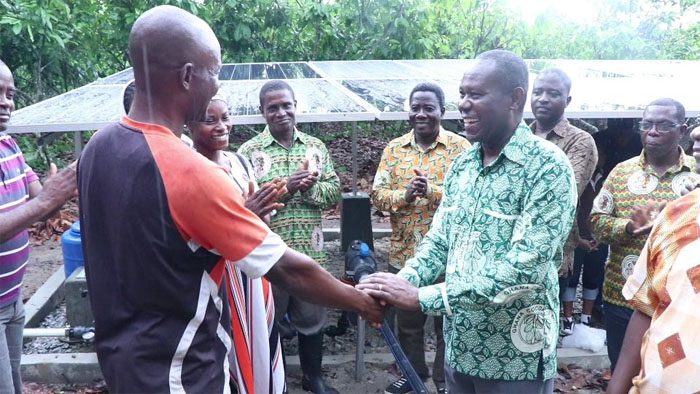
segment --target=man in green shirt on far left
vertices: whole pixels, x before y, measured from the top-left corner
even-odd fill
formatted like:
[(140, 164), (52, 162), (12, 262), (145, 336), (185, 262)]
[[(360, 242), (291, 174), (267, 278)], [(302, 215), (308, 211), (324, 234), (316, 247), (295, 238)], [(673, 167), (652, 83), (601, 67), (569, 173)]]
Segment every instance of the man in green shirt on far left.
[[(260, 110), (267, 123), (265, 130), (241, 146), (239, 152), (251, 162), (257, 180), (261, 185), (278, 178), (286, 179), (287, 193), (278, 200), (286, 205), (271, 216), (270, 228), (281, 237), (290, 248), (308, 255), (323, 265), (327, 259), (323, 247), (323, 234), (321, 226), (321, 210), (332, 206), (340, 200), (340, 183), (328, 151), (322, 141), (299, 131), (295, 126), (296, 98), (290, 85), (281, 80), (272, 80), (263, 85), (260, 92)], [(274, 286), (275, 316), (278, 323), (286, 312), (294, 328), (298, 331), (300, 364), (303, 372), (302, 389), (316, 393), (338, 393), (335, 389), (327, 385), (321, 374), (323, 335), (322, 329), (326, 321), (326, 309), (303, 301), (287, 293), (280, 288)]]

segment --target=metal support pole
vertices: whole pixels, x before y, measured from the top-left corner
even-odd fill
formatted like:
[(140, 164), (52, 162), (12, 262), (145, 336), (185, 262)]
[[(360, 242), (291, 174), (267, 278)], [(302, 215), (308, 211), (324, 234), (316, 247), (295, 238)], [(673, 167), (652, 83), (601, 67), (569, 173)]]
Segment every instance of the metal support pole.
[(80, 155), (82, 151), (83, 146), (82, 137), (82, 132), (80, 131), (75, 131), (74, 134), (74, 147), (75, 159), (77, 159)]
[(364, 365), (365, 338), (365, 321), (358, 316), (357, 320), (356, 341), (355, 369), (355, 380), (358, 382), (362, 380), (363, 378), (365, 366)]
[(358, 166), (358, 160), (357, 137), (358, 139), (357, 132), (357, 123), (355, 120), (352, 124), (352, 191), (354, 196), (357, 196), (357, 188)]

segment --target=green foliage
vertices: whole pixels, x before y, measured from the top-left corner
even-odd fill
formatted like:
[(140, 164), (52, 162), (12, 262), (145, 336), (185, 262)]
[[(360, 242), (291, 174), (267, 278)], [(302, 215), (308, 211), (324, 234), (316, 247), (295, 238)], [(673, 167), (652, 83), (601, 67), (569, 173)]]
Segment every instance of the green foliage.
[[(598, 7), (597, 20), (574, 20), (552, 12), (544, 12), (531, 26), (508, 9), (504, 0), (196, 0), (0, 0), (0, 56), (13, 70), (19, 91), (17, 105), (22, 107), (80, 86), (128, 67), (127, 45), (130, 26), (140, 14), (158, 4), (172, 4), (191, 11), (210, 23), (220, 40), (224, 62), (249, 62), (327, 60), (453, 58), (471, 58), (483, 51), (495, 48), (510, 49), (526, 58), (622, 59), (700, 59), (700, 22), (687, 17), (700, 14), (700, 1), (694, 0), (591, 0), (591, 7)], [(323, 137), (349, 136), (348, 124)], [(387, 135), (398, 135), (405, 127), (381, 126)]]
[(634, 59), (700, 59), (700, 25), (697, 21), (685, 22), (684, 17), (700, 12), (699, 0), (599, 0), (590, 7), (598, 7), (599, 14), (596, 21), (576, 21), (551, 12), (544, 13), (530, 26), (498, 0), (222, 0), (198, 2), (186, 0), (0, 0), (0, 56), (13, 70), (20, 90), (19, 106), (28, 105), (128, 67), (127, 43), (130, 26), (141, 13), (158, 4), (171, 4), (185, 8), (208, 21), (219, 37), (225, 62), (253, 62), (314, 60), (470, 58), (483, 51), (495, 48), (508, 48), (528, 58)]
[(51, 143), (41, 146), (37, 146), (37, 138), (32, 135), (24, 135), (14, 136), (20, 148), (27, 163), (36, 171), (43, 172), (47, 171), (49, 162), (53, 162), (61, 169), (72, 161), (71, 153), (74, 151), (74, 143), (72, 133), (64, 133)]

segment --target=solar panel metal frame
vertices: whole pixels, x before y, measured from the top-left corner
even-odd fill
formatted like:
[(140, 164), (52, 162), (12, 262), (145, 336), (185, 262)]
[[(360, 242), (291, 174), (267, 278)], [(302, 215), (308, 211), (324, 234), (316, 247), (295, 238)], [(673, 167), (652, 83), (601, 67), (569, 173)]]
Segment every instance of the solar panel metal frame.
[[(545, 67), (559, 67), (571, 75), (573, 83), (572, 94), (573, 100), (565, 115), (574, 118), (640, 118), (645, 104), (658, 97), (672, 97), (685, 104), (688, 117), (700, 116), (700, 97), (687, 85), (697, 79), (694, 71), (700, 69), (700, 61), (675, 61), (653, 60), (632, 61), (620, 60), (583, 60), (533, 59), (525, 61), (531, 70), (530, 81)], [(433, 81), (442, 85), (450, 103), (444, 119), (461, 119), (454, 98), (463, 72), (474, 61), (467, 59), (428, 59), (424, 60), (385, 60), (284, 62), (227, 64), (223, 67), (262, 67), (266, 69), (278, 67), (299, 67), (301, 71), (306, 68), (317, 75), (311, 77), (287, 79), (295, 84), (322, 83), (330, 87), (350, 104), (361, 111), (340, 111), (312, 113), (297, 112), (298, 123), (408, 120), (407, 107), (399, 111), (386, 111), (371, 104), (378, 99), (373, 95), (371, 83), (364, 88), (369, 90), (364, 98), (347, 87), (349, 81), (371, 81), (375, 84), (384, 84)], [(54, 132), (95, 130), (117, 120), (121, 114), (121, 98), (124, 87), (134, 77), (130, 69), (126, 69), (102, 79), (16, 111), (13, 115), (8, 132), (13, 133)], [(61, 109), (59, 104), (55, 110), (52, 105), (94, 89), (109, 89), (114, 98), (110, 99), (119, 110), (115, 118), (94, 120), (95, 115), (85, 103), (64, 110), (85, 114), (85, 121), (47, 123), (36, 119)], [(234, 114), (232, 118), (235, 124), (265, 124), (260, 114)], [(614, 88), (624, 90), (637, 101), (633, 104), (616, 102)], [(587, 101), (598, 107), (602, 104), (613, 106), (619, 105), (626, 108), (597, 109), (591, 110), (588, 104), (585, 108), (579, 103)], [(395, 93), (398, 101), (406, 101), (410, 90)], [(525, 108), (525, 118), (532, 118), (528, 101)], [(236, 84), (236, 80), (222, 80), (222, 85)], [(259, 81), (261, 85), (265, 78), (237, 80), (240, 81)], [(597, 95), (595, 89), (606, 93), (610, 98)], [(31, 120), (21, 122), (26, 116)], [(298, 99), (304, 97), (297, 92)]]

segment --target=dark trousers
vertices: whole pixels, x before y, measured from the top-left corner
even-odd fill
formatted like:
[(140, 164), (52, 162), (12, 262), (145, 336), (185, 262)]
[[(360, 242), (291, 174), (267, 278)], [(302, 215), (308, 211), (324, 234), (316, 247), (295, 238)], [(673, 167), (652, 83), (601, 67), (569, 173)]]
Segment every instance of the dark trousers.
[(470, 394), (489, 393), (528, 393), (549, 394), (553, 393), (554, 387), (554, 378), (543, 380), (514, 380), (516, 381), (483, 379), (458, 372), (449, 366), (446, 366), (447, 388), (448, 393)]
[[(424, 327), (428, 316), (419, 311), (406, 311), (395, 308), (395, 313), (397, 321), (396, 327), (398, 332), (398, 339), (402, 349), (418, 375), (425, 380), (430, 376), (425, 357), (424, 338), (425, 334)], [(437, 387), (444, 387), (445, 383), (444, 358), (445, 352), (445, 345), (443, 335), (443, 316), (435, 316), (434, 323), (436, 334), (436, 353), (433, 368), (432, 379)], [(399, 271), (389, 265), (389, 271), (394, 273)]]
[(584, 300), (595, 300), (600, 292), (604, 277), (604, 268), (608, 253), (608, 246), (603, 244), (597, 250), (590, 252), (577, 248), (575, 251), (574, 265), (572, 274), (566, 278), (560, 278), (560, 300), (574, 302), (576, 298), (576, 290), (582, 277), (582, 295)]
[(604, 302), (605, 320), (605, 325), (607, 340), (607, 346), (611, 367), (611, 371), (614, 371), (615, 366), (620, 354), (621, 349), (628, 323), (629, 323), (633, 310), (628, 308), (617, 306), (606, 301)]
[[(608, 244), (600, 244), (597, 250), (590, 252), (577, 248), (575, 252), (573, 275), (570, 279), (567, 286), (575, 288), (579, 285), (579, 278), (582, 279), (582, 285), (583, 289), (600, 289), (604, 279), (604, 270), (605, 264), (608, 254)], [(583, 273), (582, 278), (581, 273)]]

